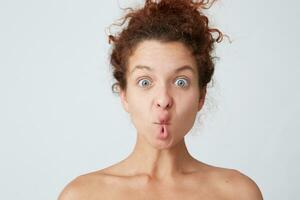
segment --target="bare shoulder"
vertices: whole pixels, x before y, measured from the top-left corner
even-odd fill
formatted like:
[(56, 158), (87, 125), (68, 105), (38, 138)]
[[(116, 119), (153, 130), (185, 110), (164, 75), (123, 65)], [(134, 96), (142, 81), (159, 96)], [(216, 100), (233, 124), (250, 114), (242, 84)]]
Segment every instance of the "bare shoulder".
[[(93, 173), (86, 174), (79, 176), (66, 185), (62, 192), (60, 194), (58, 198), (58, 200), (76, 200), (89, 199), (93, 199), (95, 195), (99, 196), (102, 192), (104, 194), (103, 190), (105, 189), (104, 184), (105, 186), (104, 181), (103, 174), (102, 174), (98, 172), (91, 172)], [(96, 195), (94, 191), (98, 191)]]
[(68, 184), (63, 190), (60, 194), (58, 198), (58, 200), (73, 200), (80, 199), (82, 196), (81, 191), (83, 190), (84, 186), (84, 184), (81, 177), (77, 177), (77, 178), (73, 180), (69, 183)]
[(255, 182), (249, 177), (242, 173), (236, 170), (231, 170), (232, 175), (232, 182), (235, 189), (234, 196), (235, 196), (239, 199), (244, 200), (262, 200), (263, 198), (262, 194), (259, 188)]
[(218, 180), (218, 184), (217, 184), (219, 188), (222, 188), (222, 191), (230, 198), (228, 199), (249, 200), (262, 200), (263, 198), (262, 194), (258, 186), (257, 185), (251, 178), (237, 170), (223, 168), (213, 167), (212, 172), (211, 171), (214, 180)]

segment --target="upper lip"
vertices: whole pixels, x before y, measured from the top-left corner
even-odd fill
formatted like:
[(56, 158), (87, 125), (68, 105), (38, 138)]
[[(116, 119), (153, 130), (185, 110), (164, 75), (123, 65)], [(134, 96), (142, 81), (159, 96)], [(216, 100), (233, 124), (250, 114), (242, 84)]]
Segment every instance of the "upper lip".
[(154, 122), (154, 124), (169, 125), (170, 123), (170, 116), (168, 115), (160, 115), (157, 121)]

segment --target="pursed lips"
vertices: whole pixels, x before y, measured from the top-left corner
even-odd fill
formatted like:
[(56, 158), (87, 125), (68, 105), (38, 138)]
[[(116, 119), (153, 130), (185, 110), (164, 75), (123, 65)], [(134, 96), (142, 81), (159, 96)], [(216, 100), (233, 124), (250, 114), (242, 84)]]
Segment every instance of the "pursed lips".
[(171, 116), (167, 113), (160, 113), (158, 116), (157, 121), (156, 119), (153, 123), (155, 124), (162, 125), (170, 125)]

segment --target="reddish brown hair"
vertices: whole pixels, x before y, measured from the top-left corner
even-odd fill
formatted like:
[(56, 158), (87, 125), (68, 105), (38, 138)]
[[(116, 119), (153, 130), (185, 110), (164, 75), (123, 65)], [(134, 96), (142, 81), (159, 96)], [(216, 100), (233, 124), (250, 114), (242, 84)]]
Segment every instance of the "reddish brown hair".
[[(116, 36), (109, 35), (109, 42), (113, 43), (111, 56), (110, 59), (113, 71), (113, 75), (117, 82), (112, 87), (113, 91), (115, 91), (117, 85), (122, 90), (126, 89), (127, 84), (126, 80), (127, 64), (129, 57), (140, 42), (153, 39), (163, 42), (179, 41), (185, 44), (192, 52), (196, 59), (199, 77), (198, 83), (200, 88), (206, 88), (207, 84), (211, 81), (214, 70), (214, 65), (212, 53), (215, 42), (221, 42), (223, 38), (223, 34), (217, 29), (208, 27), (209, 21), (202, 11), (210, 7), (215, 1), (205, 0), (196, 1), (190, 0), (146, 0), (143, 7), (135, 10), (130, 8), (128, 13), (124, 17), (120, 26), (127, 24)], [(213, 37), (213, 33), (217, 34), (216, 38)]]

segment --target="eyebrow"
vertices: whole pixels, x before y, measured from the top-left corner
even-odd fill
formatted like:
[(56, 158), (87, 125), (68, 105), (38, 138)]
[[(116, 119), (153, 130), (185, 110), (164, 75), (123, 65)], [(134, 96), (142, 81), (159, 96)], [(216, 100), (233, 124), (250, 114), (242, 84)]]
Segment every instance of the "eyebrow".
[[(193, 67), (192, 69), (192, 67), (188, 65), (183, 65), (185, 66), (180, 67), (175, 70), (175, 74), (176, 73), (186, 70), (189, 70), (193, 73), (195, 74), (196, 73), (194, 69)], [(135, 70), (139, 69), (143, 70), (144, 69), (149, 71), (153, 71), (153, 68), (152, 68), (148, 66), (142, 65), (138, 65), (132, 70), (131, 70), (130, 74), (132, 74)]]

